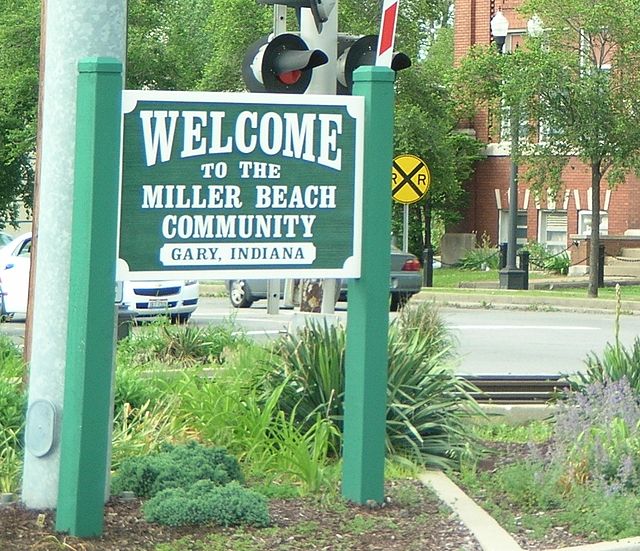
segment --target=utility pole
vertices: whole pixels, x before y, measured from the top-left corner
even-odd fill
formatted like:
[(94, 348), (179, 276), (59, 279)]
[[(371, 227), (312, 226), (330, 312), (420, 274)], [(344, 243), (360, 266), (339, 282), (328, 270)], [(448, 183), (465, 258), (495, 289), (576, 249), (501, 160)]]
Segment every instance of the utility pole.
[[(311, 10), (307, 9), (301, 10), (301, 20), (300, 24), (301, 36), (312, 50), (317, 49), (325, 52), (328, 58), (327, 63), (315, 69), (307, 93), (336, 95), (337, 42), (338, 22), (338, 1), (336, 1), (327, 21), (322, 24), (322, 31), (318, 32)], [(338, 281), (334, 279), (323, 279), (321, 290), (316, 292), (322, 292), (321, 312), (330, 314), (335, 311), (336, 296)], [(320, 286), (318, 282), (308, 282), (309, 285)], [(303, 285), (303, 294), (308, 285)]]
[(38, 193), (36, 206), (37, 252), (33, 259), (36, 293), (30, 307), (32, 311), (29, 348), (31, 360), (30, 367), (22, 496), (23, 503), (30, 508), (56, 508), (60, 460), (60, 433), (65, 377), (70, 265), (71, 261), (71, 221), (75, 158), (76, 94), (79, 58), (99, 55), (125, 61), (126, 0), (49, 0), (44, 3), (42, 29), (44, 59), (41, 80)]

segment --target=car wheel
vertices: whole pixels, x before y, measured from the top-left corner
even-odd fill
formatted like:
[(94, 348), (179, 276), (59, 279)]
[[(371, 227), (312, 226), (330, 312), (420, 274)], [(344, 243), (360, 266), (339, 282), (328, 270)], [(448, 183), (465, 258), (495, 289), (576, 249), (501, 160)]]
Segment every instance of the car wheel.
[(244, 280), (235, 280), (230, 283), (229, 290), (229, 298), (233, 307), (238, 308), (247, 308), (252, 305), (253, 301), (248, 283)]
[(408, 301), (411, 295), (404, 293), (392, 293), (390, 300), (390, 311), (395, 312), (402, 308)]
[(192, 314), (188, 313), (181, 313), (179, 314), (175, 314), (171, 315), (171, 323), (174, 324), (181, 324), (179, 325), (186, 324), (189, 320)]

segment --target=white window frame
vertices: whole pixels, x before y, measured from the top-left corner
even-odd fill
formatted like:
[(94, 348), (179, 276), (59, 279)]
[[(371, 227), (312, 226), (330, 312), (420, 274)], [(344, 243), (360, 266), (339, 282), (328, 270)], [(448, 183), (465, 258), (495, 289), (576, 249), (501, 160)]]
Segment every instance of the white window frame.
[[(580, 210), (578, 213), (578, 235), (587, 237), (591, 235), (591, 224), (592, 210)], [(608, 235), (608, 211), (600, 211), (600, 235)]]
[[(538, 242), (544, 245), (550, 251), (557, 253), (567, 249), (568, 231), (568, 213), (564, 210), (552, 210), (542, 209), (539, 211), (538, 230)], [(556, 234), (562, 234), (564, 238), (548, 240), (550, 231)], [(551, 217), (555, 218), (554, 223), (554, 228), (548, 229), (548, 222)], [(562, 229), (558, 221), (564, 216), (564, 224)]]
[[(528, 229), (528, 212), (524, 209), (519, 209), (517, 212), (517, 224), (516, 233), (517, 237), (516, 242), (517, 248), (524, 246), (528, 243), (527, 233)], [(499, 226), (498, 231), (499, 239), (499, 243), (505, 243), (508, 241), (509, 221), (509, 213), (508, 209), (499, 209)], [(524, 237), (519, 236), (520, 233), (524, 233)], [(524, 216), (524, 224), (521, 222)]]

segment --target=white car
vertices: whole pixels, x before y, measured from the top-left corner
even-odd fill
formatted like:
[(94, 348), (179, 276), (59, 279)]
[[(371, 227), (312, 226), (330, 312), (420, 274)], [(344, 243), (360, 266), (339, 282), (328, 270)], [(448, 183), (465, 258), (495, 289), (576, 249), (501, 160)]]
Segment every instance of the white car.
[[(169, 280), (167, 281), (124, 281), (122, 288), (122, 300), (118, 302), (119, 312), (136, 319), (163, 315), (169, 315), (173, 322), (185, 323), (196, 309), (199, 299), (199, 283), (195, 280)], [(27, 233), (18, 237), (0, 249), (0, 315), (11, 317), (26, 317), (30, 263), (31, 234)]]

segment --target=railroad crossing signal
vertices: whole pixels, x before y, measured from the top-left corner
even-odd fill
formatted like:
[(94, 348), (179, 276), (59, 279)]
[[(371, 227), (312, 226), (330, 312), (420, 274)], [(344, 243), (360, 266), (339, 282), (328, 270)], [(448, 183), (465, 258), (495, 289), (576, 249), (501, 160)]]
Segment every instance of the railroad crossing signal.
[(295, 93), (300, 94), (305, 92), (311, 80), (313, 68), (326, 63), (328, 59), (326, 54), (319, 50), (310, 50), (304, 40), (297, 35), (285, 33), (274, 37), (270, 40), (264, 37), (253, 43), (246, 54), (243, 63), (243, 78), (250, 92)]
[(392, 198), (397, 202), (404, 204), (411, 204), (416, 202), (425, 196), (428, 191), (431, 179), (429, 170), (425, 162), (420, 158), (410, 154), (404, 154), (394, 158), (392, 169)]

